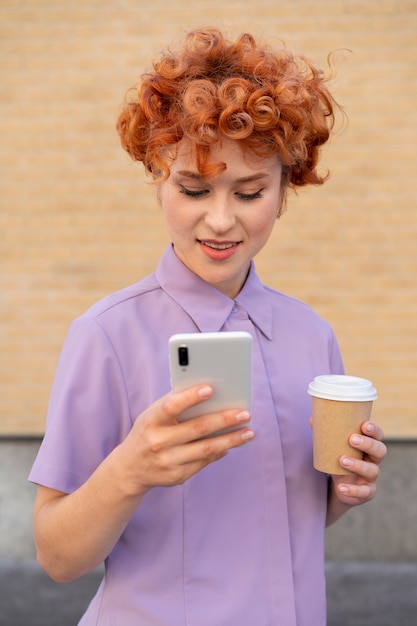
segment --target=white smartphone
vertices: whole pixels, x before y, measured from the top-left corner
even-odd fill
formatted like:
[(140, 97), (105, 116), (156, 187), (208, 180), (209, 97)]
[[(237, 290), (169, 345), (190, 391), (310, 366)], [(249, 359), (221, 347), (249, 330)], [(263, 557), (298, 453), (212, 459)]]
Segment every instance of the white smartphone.
[[(197, 384), (207, 383), (213, 387), (214, 392), (211, 398), (186, 410), (178, 420), (183, 421), (197, 416), (231, 408), (251, 410), (252, 349), (252, 338), (249, 333), (242, 331), (234, 332), (185, 333), (172, 336), (169, 341), (169, 354), (171, 378), (171, 386), (174, 391), (180, 391)], [(243, 427), (238, 425), (222, 431), (223, 433)]]

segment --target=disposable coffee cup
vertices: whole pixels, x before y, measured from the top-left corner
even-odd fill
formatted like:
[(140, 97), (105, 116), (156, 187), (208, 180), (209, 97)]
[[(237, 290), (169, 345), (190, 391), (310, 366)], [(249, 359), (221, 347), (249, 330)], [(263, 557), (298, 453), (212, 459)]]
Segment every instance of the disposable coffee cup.
[(343, 375), (322, 375), (314, 378), (307, 389), (312, 398), (313, 442), (313, 464), (316, 470), (330, 474), (350, 474), (351, 472), (340, 465), (340, 457), (344, 455), (355, 458), (362, 458), (362, 453), (349, 445), (349, 439), (352, 434), (361, 433), (361, 424), (370, 418), (373, 402), (377, 397), (377, 393), (371, 381), (358, 377)]

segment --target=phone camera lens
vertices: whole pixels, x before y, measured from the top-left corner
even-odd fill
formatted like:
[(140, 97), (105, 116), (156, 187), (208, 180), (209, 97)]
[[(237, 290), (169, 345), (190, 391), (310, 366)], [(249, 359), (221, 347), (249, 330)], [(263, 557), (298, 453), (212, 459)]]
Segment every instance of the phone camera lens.
[(178, 348), (178, 352), (179, 362), (180, 366), (187, 366), (189, 363), (188, 352), (188, 348), (185, 346), (181, 346)]

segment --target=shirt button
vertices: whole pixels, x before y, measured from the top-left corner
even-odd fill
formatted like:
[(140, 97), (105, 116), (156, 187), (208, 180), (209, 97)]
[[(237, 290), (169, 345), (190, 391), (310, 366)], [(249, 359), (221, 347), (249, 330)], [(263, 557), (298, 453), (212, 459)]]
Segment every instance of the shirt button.
[(238, 308), (235, 304), (232, 309), (232, 313), (234, 314), (238, 312)]

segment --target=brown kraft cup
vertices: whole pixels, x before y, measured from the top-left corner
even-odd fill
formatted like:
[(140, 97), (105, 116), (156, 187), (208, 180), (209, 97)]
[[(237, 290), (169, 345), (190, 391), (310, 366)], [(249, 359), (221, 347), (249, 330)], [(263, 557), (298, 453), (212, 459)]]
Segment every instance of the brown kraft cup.
[(361, 432), (361, 424), (370, 418), (373, 402), (377, 397), (375, 389), (370, 381), (356, 377), (340, 375), (323, 375), (315, 378), (309, 386), (308, 392), (312, 397), (313, 445), (313, 464), (315, 469), (328, 474), (350, 474), (351, 472), (341, 466), (339, 461), (341, 456), (345, 455), (355, 458), (362, 458), (362, 453), (349, 445), (349, 439), (352, 434)]

